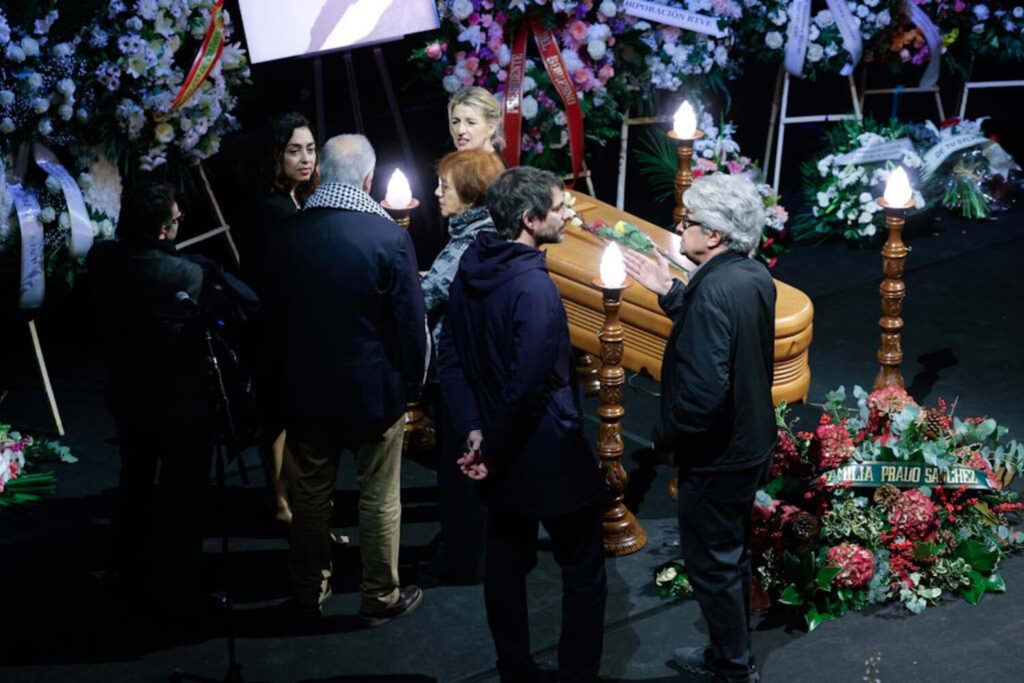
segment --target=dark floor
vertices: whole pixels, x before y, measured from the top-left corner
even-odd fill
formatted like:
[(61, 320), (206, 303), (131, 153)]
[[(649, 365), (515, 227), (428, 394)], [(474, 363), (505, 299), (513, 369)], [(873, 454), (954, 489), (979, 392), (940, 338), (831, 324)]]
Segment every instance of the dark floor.
[[(111, 493), (118, 472), (112, 424), (102, 406), (98, 373), (81, 329), (49, 319), (40, 325), (71, 447), (81, 462), (58, 467), (59, 495), (29, 515), (0, 516), (0, 616), (0, 674), (4, 681), (160, 681), (176, 666), (221, 680), (227, 664), (223, 621), (157, 623), (117, 612), (100, 578), (109, 542)], [(252, 482), (246, 487), (232, 469), (226, 494), (232, 550), (227, 560), (217, 553), (216, 525), (211, 521), (206, 549), (211, 586), (224, 576), (238, 606), (234, 621), (243, 673), (249, 681), (494, 681), (493, 656), (479, 587), (431, 588), (416, 613), (376, 630), (361, 629), (356, 621), (358, 568), (353, 468), (348, 461), (338, 483), (336, 524), (353, 544), (336, 555), (338, 596), (330, 603), (326, 630), (296, 634), (272, 609), (286, 594), (285, 543), (267, 517), (256, 453), (247, 453)], [(1023, 361), (1018, 348), (1024, 329), (1019, 303), (1024, 287), (1017, 255), (1024, 253), (1024, 228), (1019, 212), (982, 225), (929, 219), (910, 228), (903, 375), (918, 401), (959, 398), (958, 415), (991, 415), (1018, 437), (1024, 432)], [(862, 681), (871, 668), (873, 681), (1020, 681), (1016, 655), (1024, 634), (1024, 558), (1010, 558), (1002, 568), (1009, 592), (984, 598), (977, 608), (955, 599), (915, 617), (897, 606), (847, 616), (806, 635), (762, 617), (753, 640), (765, 681)], [(610, 580), (603, 673), (613, 680), (688, 681), (668, 663), (673, 647), (701, 642), (705, 631), (695, 602), (665, 603), (651, 588), (651, 568), (675, 556), (673, 507), (665, 491), (671, 472), (644, 459), (642, 448), (653, 418), (655, 384), (636, 377), (624, 398), (632, 493), (651, 542), (641, 553), (608, 561)], [(805, 291), (815, 304), (811, 403), (839, 384), (869, 386), (875, 374), (880, 260), (877, 249), (859, 250), (840, 244), (800, 245), (781, 258), (775, 276)], [(47, 409), (21, 323), (7, 328), (0, 419), (26, 428), (49, 429)], [(438, 528), (434, 472), (419, 462), (405, 461), (402, 571), (410, 581)], [(546, 552), (530, 580), (533, 647), (539, 657), (553, 658), (560, 612), (559, 575)], [(796, 412), (813, 421), (813, 410), (803, 405)], [(587, 424), (594, 437), (596, 417)]]

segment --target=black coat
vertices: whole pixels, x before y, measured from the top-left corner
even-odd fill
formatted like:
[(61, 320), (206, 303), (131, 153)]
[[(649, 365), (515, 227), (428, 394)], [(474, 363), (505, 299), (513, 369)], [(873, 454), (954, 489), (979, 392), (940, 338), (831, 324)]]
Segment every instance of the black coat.
[(329, 208), (313, 208), (289, 218), (271, 238), (272, 258), (268, 265), (267, 324), (264, 333), (272, 396), (278, 398), (277, 412), (285, 419), (330, 418), (353, 446), (376, 439), (404, 413), (407, 400), (416, 400), (422, 383), (427, 350), (425, 312), (413, 244), (407, 232), (390, 220), (374, 214)]
[(212, 407), (206, 383), (206, 352), (199, 325), (192, 311), (176, 301), (177, 292), (185, 290), (194, 301), (202, 302), (203, 267), (177, 254), (172, 243), (154, 240), (143, 243), (111, 241), (97, 243), (89, 252), (87, 266), (101, 352), (105, 356), (110, 374), (107, 389), (108, 408), (119, 418), (136, 421), (141, 418), (171, 425), (178, 419), (209, 415)]
[(654, 440), (675, 447), (680, 468), (700, 471), (731, 470), (762, 463), (769, 458), (777, 435), (771, 391), (774, 359), (774, 326), (776, 291), (772, 278), (761, 263), (731, 251), (714, 256), (698, 269), (685, 289), (679, 281), (658, 301), (674, 323), (667, 342), (662, 365), (661, 416)]
[(543, 517), (563, 514), (585, 507), (602, 493), (600, 471), (583, 433), (578, 390), (565, 310), (557, 288), (547, 273), (543, 251), (483, 231), (464, 254), (451, 289), (438, 352), (439, 373), (444, 399), (461, 434), (477, 429), (483, 431), (483, 451), (493, 471), (480, 486), (483, 499), (490, 507)]

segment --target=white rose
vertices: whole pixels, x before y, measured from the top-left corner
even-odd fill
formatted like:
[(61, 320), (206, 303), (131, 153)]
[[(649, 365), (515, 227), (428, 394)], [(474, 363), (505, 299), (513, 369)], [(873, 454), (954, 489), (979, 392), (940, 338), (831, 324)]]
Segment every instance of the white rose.
[(13, 121), (10, 117), (4, 117), (0, 122), (0, 132), (7, 134), (12, 133), (15, 129), (15, 125)]
[(93, 182), (92, 176), (88, 172), (83, 172), (78, 175), (77, 182), (80, 188), (84, 189), (88, 189), (92, 186)]
[(101, 232), (100, 224), (95, 221), (90, 221), (91, 230), (93, 237), (98, 237)]
[(816, 43), (813, 43), (808, 46), (806, 56), (810, 62), (818, 62), (824, 57), (824, 51), (821, 45)]
[(877, 13), (876, 22), (877, 26), (882, 27), (888, 26), (891, 22), (891, 17), (890, 13), (888, 9), (885, 9)]
[(47, 224), (52, 223), (56, 218), (56, 213), (53, 207), (47, 206), (42, 209), (39, 215), (40, 221)]
[(28, 75), (27, 80), (28, 85), (31, 91), (37, 90), (41, 87), (43, 82), (43, 78), (41, 74), (37, 72), (33, 72)]
[(769, 19), (777, 26), (781, 26), (786, 24), (788, 20), (788, 16), (786, 12), (780, 8), (769, 14)]
[(877, 231), (876, 226), (872, 223), (865, 227), (860, 230), (860, 232), (863, 236), (870, 237), (875, 235)]
[(596, 61), (601, 59), (605, 56), (607, 49), (606, 43), (602, 40), (591, 40), (587, 46), (587, 51), (591, 58)]
[(58, 110), (58, 114), (62, 120), (69, 121), (73, 117), (74, 113), (74, 109), (72, 105), (68, 104), (62, 104)]
[(59, 92), (66, 97), (71, 95), (75, 92), (76, 86), (72, 79), (68, 78), (59, 80), (56, 87)]
[(1012, 17), (1019, 19), (1024, 18), (1024, 8), (1018, 6), (1013, 8), (1012, 13)]
[(62, 191), (62, 187), (60, 182), (58, 178), (52, 175), (48, 175), (45, 182), (45, 185), (48, 190), (53, 193), (58, 193)]
[(871, 11), (867, 7), (863, 5), (858, 5), (856, 12), (857, 17), (864, 18)]
[(454, 93), (459, 90), (461, 86), (461, 82), (459, 78), (453, 74), (445, 76), (442, 80), (442, 85), (445, 90), (450, 93)]
[(503, 43), (499, 49), (497, 53), (498, 63), (501, 67), (507, 66), (510, 61), (511, 53), (510, 49), (507, 44)]
[(828, 194), (823, 192), (818, 192), (816, 196), (818, 205), (819, 207), (824, 208), (828, 207), (830, 202), (830, 198)]
[(729, 60), (729, 54), (727, 48), (723, 45), (719, 45), (715, 48), (714, 55), (715, 62), (724, 69), (727, 65)]
[(527, 93), (531, 91), (536, 87), (536, 80), (529, 76), (524, 76), (522, 83), (522, 92)]
[(6, 57), (11, 61), (15, 63), (20, 63), (25, 61), (26, 57), (25, 51), (18, 45), (12, 42), (8, 44), (5, 53)]
[(990, 15), (990, 11), (987, 6), (982, 4), (974, 5), (973, 11), (978, 21), (984, 21), (988, 19)]
[(26, 36), (21, 41), (21, 48), (27, 56), (37, 56), (39, 53), (39, 43), (33, 38)]
[(475, 11), (471, 0), (456, 0), (451, 6), (452, 15), (456, 18), (461, 21), (466, 19)]
[(48, 136), (53, 133), (53, 128), (52, 123), (49, 118), (42, 118), (37, 125), (37, 129), (40, 134), (44, 136)]
[(820, 35), (820, 31), (816, 25), (812, 24), (809, 28), (808, 33), (808, 37), (811, 42), (817, 40)]
[(174, 137), (175, 132), (173, 126), (165, 122), (156, 125), (154, 132), (154, 137), (161, 143), (169, 143)]
[(13, 103), (15, 98), (15, 94), (10, 90), (0, 90), (0, 105), (9, 105)]
[(782, 47), (784, 41), (781, 33), (777, 31), (771, 31), (766, 34), (765, 41), (767, 47), (774, 50)]
[(834, 23), (834, 18), (830, 10), (824, 9), (815, 14), (814, 21), (820, 28), (826, 28)]
[(69, 213), (65, 211), (60, 213), (59, 222), (60, 227), (64, 229), (69, 229), (71, 226), (71, 221)]
[(109, 238), (113, 237), (115, 231), (115, 227), (113, 223), (108, 219), (104, 219), (100, 224), (100, 231), (104, 238)]
[(873, 199), (870, 193), (864, 192), (859, 195), (858, 199), (860, 203), (865, 204), (871, 202)]
[(32, 106), (34, 111), (40, 114), (45, 113), (49, 108), (50, 104), (49, 99), (45, 98), (35, 98), (32, 102)]
[(599, 12), (605, 16), (610, 18), (615, 16), (617, 12), (617, 6), (615, 2), (611, 0), (604, 0), (599, 7)]
[(532, 119), (538, 114), (538, 104), (536, 99), (528, 95), (523, 98), (521, 102), (521, 112), (523, 117), (527, 119)]

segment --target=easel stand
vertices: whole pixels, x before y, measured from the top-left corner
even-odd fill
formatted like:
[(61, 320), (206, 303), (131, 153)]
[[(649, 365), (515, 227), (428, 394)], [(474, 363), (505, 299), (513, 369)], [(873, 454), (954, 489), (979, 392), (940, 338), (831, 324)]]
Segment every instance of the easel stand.
[(823, 123), (847, 120), (862, 120), (862, 114), (854, 81), (852, 75), (847, 76), (853, 113), (829, 114), (816, 114), (801, 116), (790, 116), (788, 102), (791, 76), (781, 65), (777, 78), (774, 98), (770, 116), (763, 168), (767, 172), (772, 160), (771, 151), (776, 120), (778, 120), (778, 136), (775, 155), (775, 167), (772, 186), (775, 192), (778, 192), (782, 166), (785, 129), (787, 125), (807, 123)]
[(27, 324), (36, 359), (50, 408), (57, 430), (58, 435), (62, 437), (65, 436), (65, 432), (49, 376), (43, 353), (39, 336), (34, 318), (30, 312)]
[(1004, 80), (1002, 81), (965, 81), (959, 111), (959, 117), (962, 121), (965, 115), (967, 104), (968, 96), (971, 89), (1011, 88), (1017, 88), (1024, 87), (1024, 80)]
[(218, 235), (223, 234), (228, 244), (236, 268), (240, 267), (240, 254), (230, 232), (230, 227), (227, 223), (205, 172), (204, 166), (200, 163), (198, 167), (200, 177), (203, 183), (207, 196), (219, 222), (219, 226), (211, 230), (186, 240), (176, 243), (175, 248), (179, 251)]
[[(629, 133), (630, 126), (671, 123), (674, 119), (671, 115), (631, 118), (627, 109), (624, 116), (620, 132), (620, 150), (618, 162), (618, 171), (615, 207), (620, 210), (624, 210), (624, 200), (627, 170)], [(594, 196), (592, 187), (590, 194)]]

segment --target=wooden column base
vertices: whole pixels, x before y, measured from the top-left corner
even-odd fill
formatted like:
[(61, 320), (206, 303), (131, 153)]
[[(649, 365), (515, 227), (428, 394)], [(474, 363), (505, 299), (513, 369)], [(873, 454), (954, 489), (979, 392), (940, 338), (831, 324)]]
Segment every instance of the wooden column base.
[(405, 415), (405, 426), (403, 440), (403, 453), (408, 452), (410, 448), (417, 450), (431, 450), (435, 447), (436, 437), (434, 426), (417, 402), (407, 403), (407, 411)]

